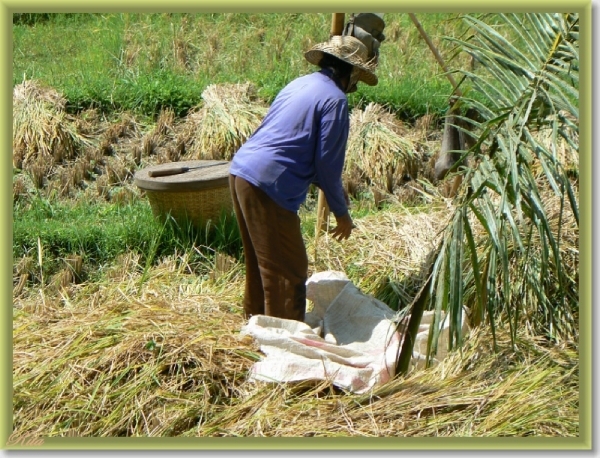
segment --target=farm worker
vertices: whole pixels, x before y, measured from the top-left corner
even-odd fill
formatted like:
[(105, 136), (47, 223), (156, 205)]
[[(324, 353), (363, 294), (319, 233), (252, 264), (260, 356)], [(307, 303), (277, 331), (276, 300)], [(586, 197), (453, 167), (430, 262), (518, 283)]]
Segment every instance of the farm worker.
[(339, 241), (348, 239), (354, 226), (348, 210), (348, 199), (342, 184), (342, 174), (349, 131), (349, 113), (346, 93), (356, 90), (358, 80), (374, 87), (379, 81), (373, 70), (375, 64), (367, 59), (367, 48), (356, 38), (349, 36), (333, 36), (329, 41), (315, 45), (303, 55), (310, 63), (319, 66), (320, 70), (293, 80), (279, 92), (261, 124), (235, 154), (230, 166), (229, 183), (244, 250), (246, 273), (246, 281), (243, 303), (245, 318), (258, 314), (303, 321), (306, 309), (306, 282), (308, 274), (308, 259), (302, 235), (298, 210), (306, 198), (310, 185), (315, 184), (322, 190), (331, 211), (336, 219), (336, 226), (330, 233)]

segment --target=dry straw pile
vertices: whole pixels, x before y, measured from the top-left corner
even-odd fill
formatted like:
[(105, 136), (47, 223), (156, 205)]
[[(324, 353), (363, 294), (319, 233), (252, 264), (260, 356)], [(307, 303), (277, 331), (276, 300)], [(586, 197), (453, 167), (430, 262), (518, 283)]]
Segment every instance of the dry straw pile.
[(13, 167), (25, 170), (31, 174), (34, 184), (39, 188), (43, 187), (44, 180), (54, 165), (74, 158), (80, 149), (90, 142), (78, 132), (77, 125), (74, 118), (68, 115), (65, 111), (66, 100), (55, 90), (32, 80), (27, 80), (13, 88)]
[(365, 184), (371, 186), (382, 192), (391, 194), (399, 186), (406, 175), (416, 178), (418, 174), (419, 160), (418, 155), (413, 144), (407, 137), (407, 128), (392, 114), (388, 112), (380, 105), (373, 103), (369, 103), (364, 110), (357, 108), (353, 109), (350, 116), (350, 130), (347, 149), (347, 157), (345, 165), (345, 177), (351, 191)]
[(405, 378), (398, 378), (364, 396), (342, 394), (331, 388), (327, 382), (320, 384), (276, 385), (267, 390), (262, 386), (247, 391), (244, 399), (213, 420), (185, 435), (253, 436), (288, 437), (520, 437), (526, 436), (549, 437), (576, 437), (579, 433), (577, 353), (571, 348), (548, 348), (529, 336), (521, 335), (518, 342), (522, 350), (518, 356), (509, 349), (509, 340), (504, 334), (500, 340), (501, 351), (496, 355), (488, 344), (489, 336), (476, 330), (461, 356), (455, 353), (434, 369), (416, 372)]
[(184, 131), (188, 139), (187, 153), (190, 159), (221, 159), (230, 160), (238, 149), (259, 125), (269, 108), (257, 98), (256, 89), (250, 82), (243, 84), (217, 84), (209, 85), (202, 93), (203, 103), (188, 114)]
[(254, 358), (251, 345), (238, 341), (236, 334), (241, 325), (241, 315), (236, 307), (238, 288), (224, 288), (225, 284), (239, 285), (235, 272), (214, 281), (204, 282), (185, 274), (185, 264), (168, 261), (153, 269), (145, 285), (140, 285), (141, 268), (135, 258), (123, 257), (107, 273), (107, 284), (80, 285), (51, 296), (46, 291), (15, 302), (13, 369), (14, 430), (41, 436), (71, 435), (84, 436), (147, 436), (177, 435), (225, 409), (240, 395), (237, 388)]

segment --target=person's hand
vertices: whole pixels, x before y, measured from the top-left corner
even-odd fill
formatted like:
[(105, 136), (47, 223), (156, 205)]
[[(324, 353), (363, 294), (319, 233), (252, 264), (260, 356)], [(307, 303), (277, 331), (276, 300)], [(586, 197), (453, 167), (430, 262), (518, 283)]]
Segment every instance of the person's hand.
[(353, 228), (355, 227), (348, 211), (345, 215), (338, 217), (336, 216), (337, 226), (329, 231), (332, 236), (336, 239), (341, 242), (341, 241), (349, 238)]

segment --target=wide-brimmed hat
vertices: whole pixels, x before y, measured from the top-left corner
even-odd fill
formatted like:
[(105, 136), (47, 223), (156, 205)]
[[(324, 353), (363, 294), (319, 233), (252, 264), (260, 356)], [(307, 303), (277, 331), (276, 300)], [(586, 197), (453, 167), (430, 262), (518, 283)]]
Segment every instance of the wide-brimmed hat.
[(378, 78), (374, 72), (376, 65), (376, 61), (368, 59), (368, 51), (365, 45), (357, 38), (350, 36), (335, 35), (329, 41), (317, 44), (305, 53), (305, 57), (310, 64), (318, 65), (324, 54), (329, 54), (354, 66), (359, 70), (359, 80), (369, 85), (374, 86), (378, 84)]

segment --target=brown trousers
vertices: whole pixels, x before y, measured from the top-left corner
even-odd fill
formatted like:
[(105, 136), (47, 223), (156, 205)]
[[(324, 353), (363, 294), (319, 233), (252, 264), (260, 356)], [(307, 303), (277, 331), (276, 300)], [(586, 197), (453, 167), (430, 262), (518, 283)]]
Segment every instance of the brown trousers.
[(244, 252), (246, 272), (246, 279), (243, 305), (246, 318), (258, 314), (304, 321), (306, 306), (306, 284), (308, 269), (308, 259), (301, 231), (299, 216), (295, 213), (285, 209), (277, 204), (263, 191), (239, 177), (230, 174), (229, 183), (235, 212), (240, 230)]

